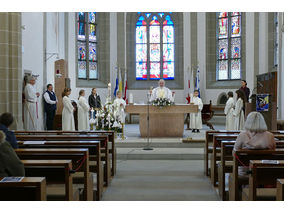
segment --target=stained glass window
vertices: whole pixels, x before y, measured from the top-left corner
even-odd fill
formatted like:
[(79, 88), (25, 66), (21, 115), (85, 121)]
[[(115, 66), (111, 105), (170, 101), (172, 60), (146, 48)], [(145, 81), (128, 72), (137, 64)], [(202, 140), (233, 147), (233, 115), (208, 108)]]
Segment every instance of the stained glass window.
[(96, 12), (77, 12), (77, 42), (78, 76), (79, 79), (98, 79), (97, 60), (97, 25)]
[(175, 54), (174, 49), (175, 45), (174, 40), (174, 23), (171, 17), (171, 13), (138, 13), (138, 18), (136, 24), (136, 80), (157, 80), (161, 78), (169, 80), (170, 79), (174, 79), (175, 74), (174, 70), (174, 66), (175, 62), (174, 57)]
[(230, 80), (241, 79), (241, 38), (241, 12), (218, 12), (217, 15), (217, 62), (216, 66), (217, 72), (216, 71), (217, 80)]

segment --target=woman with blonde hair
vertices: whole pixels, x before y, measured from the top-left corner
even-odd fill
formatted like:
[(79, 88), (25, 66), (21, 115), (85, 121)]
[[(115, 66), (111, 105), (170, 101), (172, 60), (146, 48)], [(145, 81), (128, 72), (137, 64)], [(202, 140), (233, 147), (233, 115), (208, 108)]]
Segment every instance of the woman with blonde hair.
[(89, 126), (89, 112), (90, 108), (84, 96), (85, 96), (85, 90), (80, 90), (79, 94), (78, 103), (78, 130), (80, 131), (85, 130), (85, 131), (90, 129)]
[(245, 130), (245, 131), (241, 132), (237, 138), (234, 148), (235, 150), (242, 149), (269, 149), (274, 150), (276, 146), (274, 136), (272, 133), (267, 131), (267, 126), (263, 117), (259, 112), (250, 112), (248, 116), (244, 126)]
[(69, 88), (65, 88), (62, 94), (63, 99), (63, 103), (62, 120), (62, 130), (65, 131), (75, 131), (74, 113), (75, 109), (72, 104), (70, 99), (69, 96), (71, 93), (71, 89)]

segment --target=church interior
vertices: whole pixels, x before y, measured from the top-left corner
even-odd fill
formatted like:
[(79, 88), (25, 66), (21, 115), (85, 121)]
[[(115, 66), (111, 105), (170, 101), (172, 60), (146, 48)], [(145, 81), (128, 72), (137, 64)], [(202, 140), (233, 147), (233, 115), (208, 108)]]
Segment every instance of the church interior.
[[(24, 171), (9, 175), (9, 168), (0, 170), (0, 200), (61, 201), (257, 201), (284, 201), (284, 85), (284, 12), (0, 12), (0, 160), (0, 168), (22, 166)], [(16, 145), (8, 146), (8, 135), (16, 139)], [(53, 104), (55, 108), (52, 117), (48, 110)], [(15, 162), (9, 159), (13, 154)], [(91, 104), (93, 96), (95, 105)]]

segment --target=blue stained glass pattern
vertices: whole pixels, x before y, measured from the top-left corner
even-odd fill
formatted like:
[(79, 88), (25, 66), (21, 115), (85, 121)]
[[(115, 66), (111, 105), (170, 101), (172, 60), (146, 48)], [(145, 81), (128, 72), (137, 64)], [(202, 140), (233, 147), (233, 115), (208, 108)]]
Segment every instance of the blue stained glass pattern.
[(77, 17), (78, 21), (84, 22), (85, 20), (85, 13), (83, 12), (79, 12), (77, 13), (78, 15), (77, 14), (78, 18)]
[(219, 19), (219, 28), (218, 26), (219, 30), (219, 38), (227, 38), (228, 36), (228, 18), (221, 18), (223, 19)]
[(85, 23), (81, 22), (78, 22), (78, 40), (85, 40)]
[(96, 12), (89, 12), (89, 22), (94, 24), (96, 21)]
[(157, 16), (153, 16), (152, 18), (152, 22), (151, 20), (150, 25), (160, 25), (160, 24), (158, 20)]
[(136, 61), (139, 62), (146, 62), (147, 60), (147, 45), (145, 44), (137, 44), (136, 47)]
[(163, 78), (167, 80), (173, 80), (174, 78), (174, 62), (164, 62), (163, 65)]
[(150, 61), (160, 61), (160, 44), (150, 44)]
[(168, 15), (167, 15), (164, 22), (163, 21), (163, 25), (173, 25), (173, 21), (172, 21), (170, 16)]
[(165, 25), (167, 26), (163, 26), (163, 43), (174, 43), (174, 27), (172, 26)]
[(151, 13), (146, 13), (146, 16), (148, 19), (151, 15)]
[(146, 28), (147, 30), (146, 26), (136, 26), (136, 43), (147, 43), (147, 33)]
[(240, 22), (241, 24), (241, 17), (239, 16), (234, 16), (236, 17), (232, 17), (231, 20), (231, 29), (232, 37), (237, 37), (241, 35)]
[(164, 63), (166, 61), (174, 61), (174, 44), (164, 44), (163, 47), (163, 59)]
[(146, 25), (146, 22), (144, 17), (142, 16), (140, 16), (136, 24), (137, 26)]
[(240, 38), (235, 38), (231, 40), (231, 58), (240, 58), (241, 56), (241, 42)]
[(90, 62), (89, 65), (89, 79), (97, 79), (98, 77), (97, 67), (97, 63), (95, 62)]
[(86, 62), (84, 61), (78, 61), (78, 78), (82, 78), (80, 79), (84, 78), (87, 78), (86, 67)]
[(158, 26), (150, 26), (150, 43), (160, 43), (160, 27)]
[(154, 63), (150, 63), (150, 78), (151, 80), (155, 80), (160, 79), (160, 63), (152, 62)]
[(219, 59), (228, 59), (228, 40), (226, 39), (221, 39), (223, 40), (219, 40)]
[(96, 44), (97, 43), (89, 43), (89, 60), (94, 62), (95, 61), (97, 60)]
[(89, 40), (93, 42), (97, 41), (96, 40), (96, 25), (92, 24), (89, 24)]
[(78, 45), (78, 60), (86, 60), (86, 43), (84, 42), (78, 42), (77, 47)]
[(136, 63), (136, 80), (147, 80), (147, 65), (146, 63), (138, 62), (140, 63)]
[(162, 17), (164, 16), (164, 13), (159, 13), (159, 16)]

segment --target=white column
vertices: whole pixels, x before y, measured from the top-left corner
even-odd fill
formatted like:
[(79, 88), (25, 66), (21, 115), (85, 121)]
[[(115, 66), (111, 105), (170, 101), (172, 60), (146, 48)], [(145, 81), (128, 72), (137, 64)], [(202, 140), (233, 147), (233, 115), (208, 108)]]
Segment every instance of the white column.
[(279, 101), (278, 110), (279, 115), (278, 113), (280, 119), (284, 120), (284, 97), (283, 99), (284, 91), (284, 84), (283, 86), (284, 78), (284, 67), (283, 65), (284, 61), (284, 47), (283, 43), (284, 39), (284, 15), (283, 13), (279, 13), (281, 14), (279, 17), (279, 54), (279, 62), (278, 69), (279, 67), (278, 73), (279, 71), (278, 88), (278, 103)]
[(185, 103), (185, 97), (187, 96), (188, 84), (188, 75), (189, 68), (191, 71), (191, 51), (190, 53), (191, 47), (191, 29), (190, 25), (191, 19), (191, 13), (187, 12), (185, 12), (184, 15), (184, 53), (184, 95), (185, 93), (184, 101)]
[(111, 12), (110, 15), (110, 73), (111, 73), (110, 77), (110, 81), (112, 85), (111, 91), (114, 91), (115, 83), (115, 77), (117, 76), (112, 74), (116, 72), (114, 72), (117, 65), (117, 13)]
[(259, 13), (259, 74), (267, 73), (268, 71), (268, 13), (266, 12), (261, 12), (263, 13)]
[(253, 80), (257, 77), (254, 74), (254, 68), (255, 70), (254, 63), (254, 54), (256, 54), (254, 48), (254, 39), (253, 39), (255, 34), (254, 30), (255, 30), (254, 26), (255, 22), (255, 19), (254, 14), (256, 13), (251, 12), (247, 12), (246, 15), (246, 37), (245, 35), (246, 43), (246, 55), (245, 53), (246, 61), (246, 74), (245, 78), (248, 83), (248, 87), (251, 89), (251, 93), (255, 86), (254, 83), (255, 81)]

